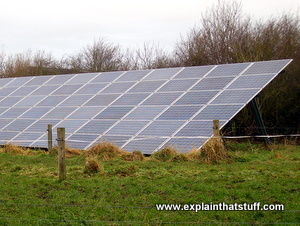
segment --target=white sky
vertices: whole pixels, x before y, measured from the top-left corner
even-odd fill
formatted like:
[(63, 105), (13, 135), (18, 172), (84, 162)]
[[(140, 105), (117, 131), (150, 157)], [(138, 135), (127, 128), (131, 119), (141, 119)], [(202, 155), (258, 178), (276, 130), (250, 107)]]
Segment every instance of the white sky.
[[(162, 48), (169, 50), (173, 48), (176, 42), (180, 39), (180, 35), (184, 35), (193, 27), (198, 24), (201, 15), (204, 11), (217, 2), (217, 0), (100, 0), (86, 0), (84, 1), (72, 0), (0, 0), (0, 51), (10, 54), (25, 51), (29, 49), (34, 50), (42, 49), (51, 52), (55, 57), (60, 57), (66, 54), (70, 54), (75, 53), (88, 44), (101, 37), (120, 45), (125, 48), (136, 48), (140, 46), (145, 42), (154, 42), (159, 43)], [(244, 12), (256, 18), (266, 18), (270, 16), (275, 16), (284, 12), (299, 12), (300, 6), (300, 0), (241, 0)]]

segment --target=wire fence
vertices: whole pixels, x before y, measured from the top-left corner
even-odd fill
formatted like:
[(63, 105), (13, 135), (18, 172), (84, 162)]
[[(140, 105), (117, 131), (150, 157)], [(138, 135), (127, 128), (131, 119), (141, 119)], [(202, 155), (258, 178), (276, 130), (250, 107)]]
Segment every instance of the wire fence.
[[(215, 138), (230, 139), (239, 139), (258, 138), (271, 138), (296, 137), (300, 137), (300, 134), (280, 134), (276, 135), (262, 135), (242, 136), (214, 136)], [(7, 140), (0, 140), (0, 142), (24, 143), (35, 142), (48, 142), (48, 140), (46, 139), (32, 140), (27, 139), (25, 140), (11, 140), (5, 139)], [(148, 136), (146, 137), (135, 138), (131, 141), (136, 141), (152, 139), (161, 138), (167, 138), (169, 137), (161, 136)], [(177, 138), (201, 138), (208, 139), (212, 137), (213, 136), (181, 136)], [(81, 140), (67, 139), (64, 141), (68, 142), (81, 143), (86, 143), (89, 141), (85, 140)], [(124, 142), (128, 140), (126, 139), (121, 139), (117, 140), (113, 140), (113, 142)], [(103, 139), (101, 140), (100, 138), (99, 142), (107, 141), (109, 142), (110, 140)], [(57, 139), (53, 139), (53, 141), (57, 141)]]

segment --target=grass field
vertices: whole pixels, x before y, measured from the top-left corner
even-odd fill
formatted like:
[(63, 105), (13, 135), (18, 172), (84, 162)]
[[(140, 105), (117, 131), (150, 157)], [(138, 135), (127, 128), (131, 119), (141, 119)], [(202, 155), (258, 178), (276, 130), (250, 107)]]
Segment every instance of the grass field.
[[(110, 225), (127, 224), (133, 225), (150, 224), (157, 225), (167, 223), (171, 224), (212, 223), (258, 224), (263, 223), (289, 223), (300, 224), (300, 146), (287, 146), (271, 151), (264, 150), (259, 146), (244, 144), (235, 144), (230, 146), (232, 162), (213, 165), (205, 164), (194, 161), (170, 162), (161, 162), (152, 160), (138, 161), (111, 160), (103, 162), (104, 173), (88, 174), (84, 173), (85, 160), (83, 156), (78, 156), (67, 159), (67, 180), (58, 183), (57, 176), (57, 165), (55, 157), (41, 152), (34, 155), (15, 155), (7, 153), (0, 153), (0, 225), (93, 225), (106, 224)], [(285, 211), (225, 211), (196, 212), (188, 211), (156, 211), (155, 204), (161, 203), (200, 203), (202, 202), (250, 203), (259, 202), (266, 204), (280, 203), (285, 205)]]

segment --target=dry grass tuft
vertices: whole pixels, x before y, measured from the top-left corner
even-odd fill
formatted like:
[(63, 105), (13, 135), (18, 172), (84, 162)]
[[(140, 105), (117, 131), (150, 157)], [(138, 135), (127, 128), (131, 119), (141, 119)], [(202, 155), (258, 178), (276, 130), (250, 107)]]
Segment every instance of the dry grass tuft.
[(161, 161), (171, 161), (174, 157), (178, 155), (178, 151), (175, 148), (171, 147), (166, 147), (158, 151), (151, 155), (151, 158)]
[(10, 143), (8, 144), (2, 145), (4, 146), (0, 149), (0, 153), (7, 153), (15, 155), (33, 155), (36, 153), (30, 149), (21, 147)]
[(89, 174), (102, 173), (104, 172), (103, 165), (99, 163), (100, 162), (96, 159), (98, 158), (89, 157), (91, 158), (87, 158), (86, 161), (84, 171), (84, 173)]
[(67, 147), (66, 148), (66, 157), (70, 157), (77, 156), (81, 155), (83, 152), (81, 150), (73, 148)]
[(189, 159), (187, 155), (187, 154), (180, 153), (178, 154), (171, 159), (172, 162), (182, 162), (189, 161)]
[(98, 144), (97, 144), (90, 148), (85, 152), (86, 156), (98, 156), (96, 157), (104, 161), (105, 161), (122, 157), (129, 154), (121, 149), (117, 146), (111, 143), (107, 142), (103, 142)]
[(284, 159), (284, 155), (280, 152), (276, 151), (277, 152), (274, 152), (273, 158), (276, 159)]
[(131, 153), (129, 153), (122, 156), (123, 159), (127, 161), (144, 161), (145, 159), (144, 155), (139, 151), (134, 151)]
[(199, 149), (194, 149), (190, 151), (185, 154), (188, 159), (192, 161), (196, 161), (201, 160), (200, 151)]
[[(83, 152), (81, 150), (73, 148), (66, 146), (65, 151), (66, 157), (68, 158), (81, 155)], [(58, 148), (59, 150), (58, 146), (54, 146), (49, 153), (49, 154), (56, 155), (58, 154)]]
[(207, 163), (218, 163), (222, 161), (226, 160), (230, 157), (229, 156), (227, 153), (222, 139), (217, 137), (212, 137), (200, 150), (200, 159)]

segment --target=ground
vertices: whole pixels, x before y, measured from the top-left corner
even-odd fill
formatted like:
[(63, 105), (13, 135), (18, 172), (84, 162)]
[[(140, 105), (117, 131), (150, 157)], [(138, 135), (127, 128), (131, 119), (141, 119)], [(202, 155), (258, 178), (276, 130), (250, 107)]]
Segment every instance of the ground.
[[(300, 224), (300, 146), (285, 146), (272, 151), (264, 150), (259, 146), (244, 144), (231, 146), (230, 154), (232, 158), (231, 163), (205, 164), (194, 161), (162, 162), (152, 160), (144, 161), (135, 161), (113, 160), (102, 162), (104, 169), (104, 173), (89, 174), (84, 173), (85, 160), (83, 156), (72, 157), (67, 159), (67, 179), (60, 183), (57, 178), (57, 164), (55, 156), (42, 153), (31, 155), (15, 155), (8, 153), (0, 153), (0, 225), (92, 225), (107, 224), (111, 225), (126, 224), (132, 225), (174, 223), (182, 224), (197, 223), (233, 223), (238, 224), (247, 223), (251, 224), (270, 223), (289, 223)], [(274, 204), (279, 203), (285, 205), (285, 211), (255, 211), (251, 212), (241, 211), (224, 212), (218, 211), (205, 212), (179, 211), (156, 211), (155, 204), (161, 203), (199, 203), (202, 202), (250, 203), (259, 202), (266, 204)]]

